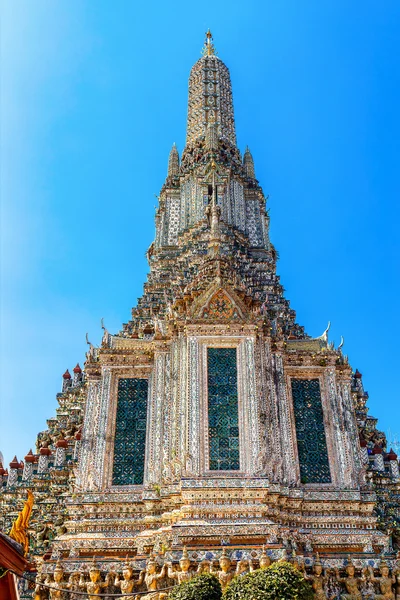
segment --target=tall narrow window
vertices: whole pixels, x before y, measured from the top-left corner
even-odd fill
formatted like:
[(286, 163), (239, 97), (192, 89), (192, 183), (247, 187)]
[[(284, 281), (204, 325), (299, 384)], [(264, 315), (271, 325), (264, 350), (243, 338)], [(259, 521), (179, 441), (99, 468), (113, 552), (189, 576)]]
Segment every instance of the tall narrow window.
[(308, 380), (300, 379), (292, 379), (291, 383), (296, 429), (301, 481), (305, 483), (330, 483), (331, 479), (324, 424), (319, 379)]
[(208, 401), (209, 469), (217, 471), (228, 470), (239, 470), (240, 466), (239, 453), (238, 400), (237, 371), (237, 355), (236, 348), (210, 348), (207, 351), (208, 381)]
[(138, 485), (143, 483), (146, 433), (148, 383), (147, 379), (128, 378), (118, 380), (118, 399), (114, 448), (113, 476), (112, 481), (113, 485)]

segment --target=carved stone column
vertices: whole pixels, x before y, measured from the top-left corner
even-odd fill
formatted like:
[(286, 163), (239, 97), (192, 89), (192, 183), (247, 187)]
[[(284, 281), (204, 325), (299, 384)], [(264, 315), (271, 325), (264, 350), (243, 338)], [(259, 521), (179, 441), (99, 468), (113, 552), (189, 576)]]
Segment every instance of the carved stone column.
[(89, 379), (88, 388), (83, 425), (81, 442), (80, 455), (78, 466), (76, 483), (77, 487), (83, 490), (89, 489), (89, 473), (93, 470), (94, 466), (95, 438), (95, 425), (98, 415), (98, 406), (100, 389), (101, 383), (99, 379)]
[(293, 434), (293, 430), (290, 415), (289, 403), (287, 394), (282, 355), (278, 353), (273, 355), (272, 361), (274, 372), (274, 384), (277, 403), (279, 426), (279, 437), (282, 444), (282, 483), (287, 484), (298, 483), (299, 478), (298, 467), (296, 441)]
[(146, 459), (144, 479), (145, 484), (161, 483), (163, 462), (164, 457), (163, 450), (163, 446), (164, 418), (169, 418), (169, 410), (166, 404), (169, 400), (169, 383), (170, 379), (169, 368), (169, 355), (165, 352), (156, 352), (154, 356), (154, 366), (150, 382), (148, 399), (149, 403), (148, 413), (146, 443)]
[(242, 381), (242, 387), (241, 394), (243, 401), (243, 425), (244, 429), (242, 433), (244, 442), (242, 455), (244, 458), (244, 463), (241, 468), (248, 474), (254, 474), (257, 470), (258, 460), (260, 452), (259, 406), (255, 375), (256, 369), (255, 358), (254, 339), (250, 337), (244, 340), (239, 346), (239, 362), (238, 366), (240, 370), (239, 382)]
[(104, 469), (106, 445), (106, 441), (108, 429), (108, 422), (110, 414), (110, 399), (111, 369), (108, 367), (103, 367), (102, 372), (101, 389), (99, 399), (98, 417), (94, 429), (94, 461), (93, 480), (95, 489), (102, 489), (104, 481)]
[(266, 455), (267, 473), (270, 479), (274, 481), (280, 480), (283, 461), (283, 455), (282, 442), (279, 433), (280, 430), (277, 391), (275, 383), (275, 372), (274, 361), (271, 354), (270, 343), (268, 340), (261, 344), (260, 355), (261, 374), (264, 385), (261, 402), (262, 424), (261, 438), (264, 445)]
[(333, 432), (333, 440), (336, 451), (336, 459), (337, 465), (332, 465), (331, 469), (335, 474), (335, 483), (341, 487), (358, 487), (357, 475), (361, 467), (361, 459), (359, 449), (357, 453), (358, 467), (356, 469), (354, 450), (350, 437), (354, 435), (358, 444), (358, 436), (351, 406), (349, 406), (349, 400), (351, 403), (351, 397), (347, 398), (346, 385), (337, 385), (335, 370), (334, 368), (328, 368), (325, 372), (325, 384), (331, 411), (330, 411), (332, 422), (331, 429)]
[(200, 439), (201, 435), (200, 424), (200, 400), (199, 379), (200, 381), (199, 366), (200, 362), (199, 355), (199, 345), (198, 340), (194, 337), (188, 337), (188, 355), (187, 359), (188, 369), (188, 407), (187, 411), (188, 435), (187, 442), (188, 452), (191, 457), (191, 466), (193, 475), (200, 475), (201, 464), (200, 461)]

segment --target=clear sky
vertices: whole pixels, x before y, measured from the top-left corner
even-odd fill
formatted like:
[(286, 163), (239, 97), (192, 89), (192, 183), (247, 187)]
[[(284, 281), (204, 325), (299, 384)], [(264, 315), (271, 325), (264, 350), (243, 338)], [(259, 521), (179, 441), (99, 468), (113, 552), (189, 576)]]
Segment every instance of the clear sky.
[(217, 50), (231, 71), (239, 149), (249, 145), (255, 160), (256, 174), (266, 194), (270, 194), (271, 238), (280, 253), (278, 271), (298, 319), (310, 335), (319, 336), (331, 320), (331, 339), (338, 343), (342, 334), (352, 366), (361, 370), (370, 398), (370, 414), (379, 417), (382, 429), (400, 434), (399, 373), (399, 177), (400, 5), (398, 0), (306, 0), (179, 2), (120, 0), (5, 0), (2, 7), (1, 156), (1, 410), (0, 447), (8, 463), (16, 453), (20, 460), (34, 444), (37, 432), (46, 427), (46, 419), (54, 415), (63, 372), (84, 361), (86, 331), (94, 344), (101, 340), (100, 317), (111, 332), (118, 332), (141, 292), (147, 269), (145, 253), (153, 238), (156, 197), (166, 176), (168, 153), (174, 141), (181, 152), (185, 138), (187, 83), (190, 67), (198, 59), (206, 28), (212, 29)]

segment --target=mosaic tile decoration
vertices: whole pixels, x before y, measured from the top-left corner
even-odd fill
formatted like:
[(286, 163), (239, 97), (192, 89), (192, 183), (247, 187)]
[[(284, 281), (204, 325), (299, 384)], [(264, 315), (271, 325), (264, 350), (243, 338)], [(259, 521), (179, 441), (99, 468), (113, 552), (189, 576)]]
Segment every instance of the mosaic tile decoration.
[(114, 448), (113, 485), (139, 485), (143, 483), (145, 450), (148, 386), (148, 379), (126, 378), (118, 381), (118, 400)]
[(295, 418), (301, 482), (306, 483), (330, 483), (331, 479), (323, 417), (319, 379), (291, 379), (294, 414)]
[(209, 432), (209, 469), (218, 471), (233, 470), (239, 470), (240, 466), (239, 453), (238, 400), (237, 371), (237, 353), (236, 348), (210, 348), (207, 351), (208, 381), (208, 410)]

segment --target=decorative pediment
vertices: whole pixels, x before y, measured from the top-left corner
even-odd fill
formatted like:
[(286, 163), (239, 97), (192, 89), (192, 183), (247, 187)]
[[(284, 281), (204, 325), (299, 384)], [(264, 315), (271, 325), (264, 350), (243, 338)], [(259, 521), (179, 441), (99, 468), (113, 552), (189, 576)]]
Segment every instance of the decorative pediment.
[(219, 289), (211, 298), (208, 304), (204, 307), (202, 312), (202, 316), (206, 318), (232, 318), (240, 316), (235, 305), (223, 289)]
[(242, 300), (229, 288), (214, 285), (200, 296), (195, 303), (192, 309), (192, 317), (196, 319), (200, 319), (217, 321), (221, 321), (235, 319), (244, 320), (247, 312), (246, 308)]

